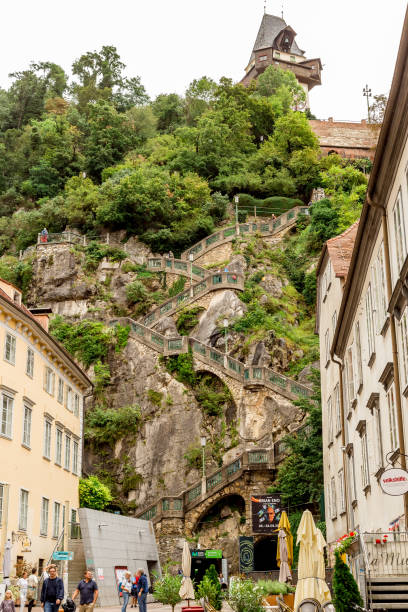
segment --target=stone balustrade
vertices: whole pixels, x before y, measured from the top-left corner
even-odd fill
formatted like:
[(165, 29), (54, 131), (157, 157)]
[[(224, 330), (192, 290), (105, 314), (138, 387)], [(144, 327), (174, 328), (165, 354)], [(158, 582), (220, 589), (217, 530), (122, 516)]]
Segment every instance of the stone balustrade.
[(253, 387), (259, 385), (269, 388), (279, 393), (292, 400), (297, 400), (301, 397), (311, 397), (313, 391), (308, 387), (270, 369), (266, 367), (254, 366), (245, 366), (244, 371), (244, 379), (243, 381), (244, 387)]
[(311, 210), (307, 207), (300, 206), (295, 207), (283, 214), (273, 221), (269, 222), (257, 222), (243, 223), (220, 230), (208, 236), (185, 251), (181, 255), (181, 260), (188, 260), (191, 253), (194, 257), (200, 257), (209, 251), (227, 242), (233, 241), (239, 236), (244, 237), (248, 235), (260, 234), (262, 236), (270, 236), (278, 233), (295, 223), (297, 218), (300, 214), (309, 215)]
[(202, 280), (211, 273), (208, 270), (189, 261), (188, 262), (180, 259), (168, 258), (170, 257), (148, 257), (147, 264), (148, 269), (156, 272), (161, 271), (184, 276), (198, 282)]
[(188, 338), (184, 336), (168, 337), (161, 334), (128, 317), (121, 317), (121, 318), (109, 321), (109, 325), (113, 326), (118, 323), (122, 325), (129, 325), (131, 335), (136, 339), (165, 356), (169, 356), (188, 352)]
[(152, 311), (142, 319), (143, 324), (148, 327), (152, 327), (158, 323), (160, 319), (171, 314), (195, 301), (199, 297), (201, 297), (211, 291), (222, 289), (244, 290), (244, 279), (243, 275), (225, 272), (211, 273), (208, 277), (195, 284), (166, 301)]
[(161, 497), (157, 502), (144, 509), (135, 515), (139, 518), (156, 522), (164, 518), (182, 518), (186, 513), (209, 497), (221, 490), (235, 480), (241, 477), (244, 471), (269, 470), (274, 469), (275, 466), (273, 449), (252, 449), (245, 452), (228, 464), (214, 471), (204, 479), (201, 480), (185, 491), (178, 495)]

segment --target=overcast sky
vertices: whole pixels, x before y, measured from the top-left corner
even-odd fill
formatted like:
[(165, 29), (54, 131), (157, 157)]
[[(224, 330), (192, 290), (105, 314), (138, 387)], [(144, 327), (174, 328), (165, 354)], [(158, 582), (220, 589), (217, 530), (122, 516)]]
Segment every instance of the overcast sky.
[[(217, 79), (225, 75), (238, 82), (244, 74), (262, 17), (264, 0), (119, 0), (71, 0), (64, 2), (53, 0), (2, 0), (1, 13), (2, 31), (0, 39), (0, 87), (9, 86), (8, 73), (26, 68), (31, 61), (53, 61), (69, 72), (73, 60), (86, 51), (100, 49), (102, 45), (115, 45), (127, 67), (127, 76), (140, 75), (149, 95), (154, 98), (158, 93), (183, 92), (193, 79), (205, 75)], [(320, 57), (323, 64), (322, 85), (311, 92), (311, 109), (319, 118), (360, 119), (366, 116), (366, 104), (361, 91), (367, 82), (374, 93), (387, 93), (391, 82), (407, 2), (402, 0), (284, 0), (284, 17), (297, 33), (297, 42), (309, 58)], [(281, 15), (282, 0), (267, 0), (267, 13)]]

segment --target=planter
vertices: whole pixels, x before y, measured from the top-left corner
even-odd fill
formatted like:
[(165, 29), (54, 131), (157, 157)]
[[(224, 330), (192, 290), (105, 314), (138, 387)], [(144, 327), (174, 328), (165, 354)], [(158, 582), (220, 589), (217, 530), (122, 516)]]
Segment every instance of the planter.
[[(290, 594), (283, 595), (283, 599), (284, 603), (292, 609), (294, 608), (294, 604), (295, 594), (293, 593), (288, 593)], [(277, 596), (281, 597), (281, 595), (268, 595), (265, 599), (270, 605), (274, 606), (278, 606)]]

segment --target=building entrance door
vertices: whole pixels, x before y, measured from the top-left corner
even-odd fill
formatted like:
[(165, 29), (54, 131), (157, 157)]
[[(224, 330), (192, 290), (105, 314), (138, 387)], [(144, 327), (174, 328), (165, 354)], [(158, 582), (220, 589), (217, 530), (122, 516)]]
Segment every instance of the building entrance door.
[(278, 568), (276, 557), (277, 551), (277, 536), (267, 536), (256, 541), (254, 545), (254, 570), (260, 572), (270, 571), (279, 569)]

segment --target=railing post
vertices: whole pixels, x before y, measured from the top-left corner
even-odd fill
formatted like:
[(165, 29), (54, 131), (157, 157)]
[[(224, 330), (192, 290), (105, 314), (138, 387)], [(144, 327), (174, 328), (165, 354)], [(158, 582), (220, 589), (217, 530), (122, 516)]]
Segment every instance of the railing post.
[(106, 244), (109, 244), (110, 236), (108, 232), (106, 235)]
[(84, 234), (83, 239), (83, 246), (86, 246), (86, 237)]
[(257, 218), (256, 211), (256, 206), (254, 206), (254, 214), (255, 220)]

